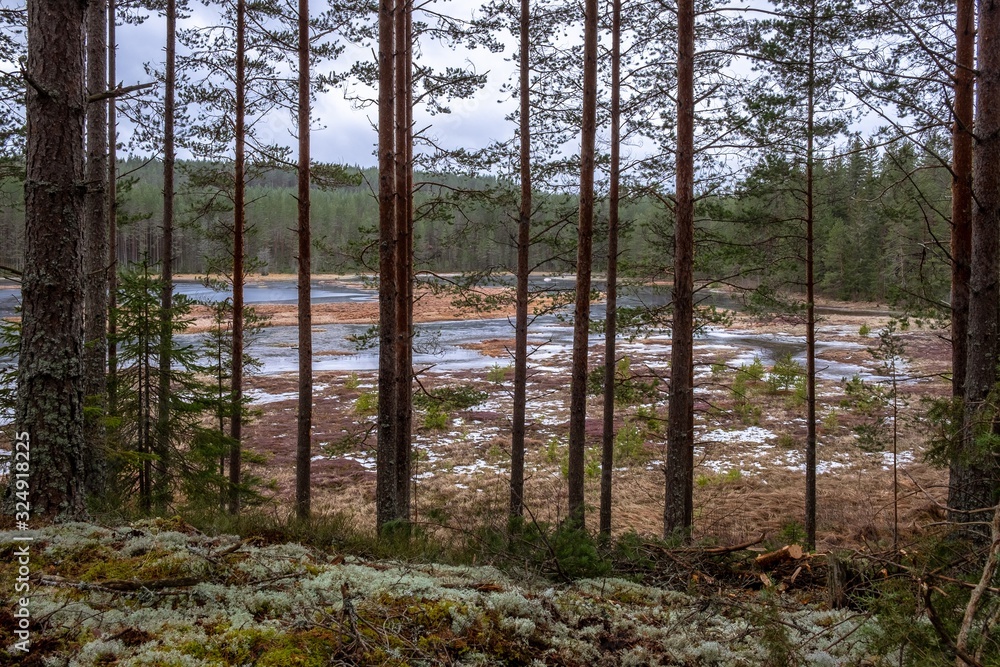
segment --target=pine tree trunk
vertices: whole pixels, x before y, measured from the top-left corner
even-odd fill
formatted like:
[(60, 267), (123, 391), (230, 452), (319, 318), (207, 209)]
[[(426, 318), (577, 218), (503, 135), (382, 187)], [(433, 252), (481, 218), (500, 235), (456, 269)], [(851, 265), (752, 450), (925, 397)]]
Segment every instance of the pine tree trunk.
[(954, 80), (954, 121), (952, 129), (953, 161), (951, 248), (952, 262), (951, 305), (952, 343), (952, 395), (957, 398), (963, 398), (966, 369), (971, 245), (973, 129), (975, 48), (975, 0), (957, 0), (956, 23), (956, 70)]
[(586, 0), (584, 7), (584, 50), (583, 95), (581, 138), (581, 165), (579, 205), (578, 240), (572, 369), (569, 441), (569, 521), (578, 528), (585, 528), (584, 463), (586, 444), (586, 400), (588, 360), (593, 223), (596, 126), (598, 19), (598, 4), (596, 0)]
[(408, 33), (408, 21), (410, 6), (408, 0), (397, 0), (395, 11), (394, 49), (395, 157), (394, 187), (395, 191), (395, 240), (396, 310), (395, 360), (398, 365), (396, 373), (395, 438), (394, 442), (396, 483), (394, 519), (408, 520), (410, 516), (411, 453), (412, 367), (410, 352), (411, 290), (412, 278), (410, 260), (412, 238), (411, 223), (409, 163), (408, 147), (410, 143), (409, 113), (407, 107), (409, 103), (408, 86), (410, 82), (408, 53), (411, 45)]
[(164, 98), (163, 175), (163, 213), (162, 228), (160, 318), (158, 381), (156, 463), (154, 467), (153, 494), (158, 512), (165, 512), (170, 498), (168, 477), (171, 460), (170, 405), (172, 349), (173, 255), (175, 144), (176, 47), (176, 0), (166, 0), (166, 32)]
[(243, 381), (244, 329), (244, 284), (245, 177), (245, 150), (246, 38), (246, 0), (237, 0), (236, 68), (235, 85), (235, 150), (233, 271), (232, 275), (233, 293), (231, 406), (231, 444), (229, 469), (230, 489), (229, 511), (232, 515), (240, 512)]
[(998, 345), (998, 318), (1000, 314), (1000, 290), (997, 285), (1000, 274), (1000, 136), (1000, 3), (991, 0), (980, 3), (976, 125), (977, 144), (973, 156), (973, 200), (971, 273), (968, 324), (968, 351), (965, 390), (964, 444), (952, 466), (949, 501), (954, 521), (989, 521), (989, 513), (961, 514), (961, 510), (985, 509), (995, 504), (994, 492), (998, 481), (998, 467), (995, 451), (979, 451), (983, 447), (975, 442), (976, 436), (997, 432), (997, 408), (991, 394), (997, 381)]
[[(30, 472), (28, 498), (33, 516), (80, 518), (85, 517), (86, 458), (83, 424), (83, 290), (84, 120), (84, 4), (70, 0), (34, 0), (28, 4), (27, 137), (25, 197), (25, 254), (22, 281), (22, 325), (17, 384), (16, 429), (30, 438)], [(8, 507), (13, 506), (15, 485), (8, 486)]]
[(377, 525), (379, 529), (396, 518), (397, 500), (396, 433), (398, 426), (396, 419), (398, 361), (395, 354), (397, 290), (396, 263), (396, 222), (394, 122), (395, 118), (394, 57), (395, 0), (379, 0), (379, 95), (378, 99), (379, 211), (379, 341), (378, 414), (376, 496)]
[(816, 59), (815, 46), (817, 24), (816, 5), (813, 1), (811, 7), (809, 34), (806, 135), (806, 282), (806, 378), (807, 430), (805, 452), (806, 487), (805, 492), (805, 519), (806, 547), (809, 551), (815, 549), (816, 535), (816, 447), (817, 443), (816, 426), (816, 342), (814, 296), (814, 168), (815, 84)]
[(614, 426), (615, 398), (618, 240), (619, 230), (620, 132), (620, 76), (621, 0), (612, 1), (611, 126), (608, 247), (607, 286), (605, 328), (605, 375), (602, 442), (602, 458), (600, 504), (600, 532), (610, 537), (612, 526), (612, 474), (614, 462), (615, 431)]
[[(95, 418), (87, 420), (87, 490), (98, 491), (103, 489), (106, 478), (105, 442), (107, 433), (103, 418), (107, 403), (106, 355), (107, 351), (108, 277), (107, 185), (108, 181), (108, 127), (107, 100), (87, 103), (86, 138), (87, 156), (86, 171), (87, 191), (85, 205), (84, 222), (84, 329), (85, 335), (84, 362), (85, 394), (99, 410)], [(94, 0), (87, 8), (87, 92), (91, 95), (105, 92), (107, 84), (107, 3)]]
[(512, 427), (512, 452), (509, 514), (511, 518), (523, 516), (527, 363), (527, 349), (530, 240), (532, 197), (531, 162), (530, 101), (530, 0), (520, 0), (519, 47), (519, 125), (520, 139), (519, 152), (520, 200), (518, 221), (516, 285), (515, 292), (515, 346)]
[(311, 241), (310, 218), (310, 88), (309, 7), (308, 0), (299, 0), (298, 5), (298, 141), (299, 145), (298, 164), (298, 325), (299, 359), (296, 479), (296, 513), (299, 519), (308, 519), (310, 515), (310, 490), (312, 403), (312, 373), (313, 351), (311, 305)]
[[(86, 170), (87, 190), (85, 208), (85, 253), (84, 257), (85, 291), (85, 393), (98, 399), (100, 405), (104, 408), (106, 390), (107, 308), (107, 276), (108, 234), (106, 219), (108, 169), (107, 100), (87, 103), (86, 116), (87, 165)], [(94, 0), (87, 5), (87, 90), (89, 95), (104, 93), (107, 86), (107, 4)], [(90, 463), (95, 482), (99, 487), (103, 473), (99, 462), (104, 459), (96, 450), (104, 445), (95, 441), (95, 459)], [(103, 429), (93, 429), (98, 440)]]
[(693, 295), (694, 221), (693, 185), (694, 177), (694, 27), (695, 23), (693, 0), (678, 0), (678, 75), (675, 234), (672, 341), (667, 446), (664, 522), (664, 536), (690, 533), (693, 520)]
[[(108, 162), (109, 168), (107, 198), (108, 253), (107, 260), (108, 282), (108, 314), (107, 353), (108, 365), (107, 384), (108, 410), (110, 414), (117, 414), (117, 326), (115, 313), (117, 306), (117, 251), (117, 106), (115, 98), (110, 98), (108, 109)], [(107, 82), (109, 90), (116, 85), (116, 15), (117, 11), (116, 0), (108, 0), (108, 66)]]

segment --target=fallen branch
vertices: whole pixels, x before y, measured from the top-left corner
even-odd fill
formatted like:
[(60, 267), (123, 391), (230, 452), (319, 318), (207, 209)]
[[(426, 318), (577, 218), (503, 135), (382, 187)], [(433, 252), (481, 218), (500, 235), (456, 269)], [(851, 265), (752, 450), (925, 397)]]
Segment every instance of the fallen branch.
[(948, 634), (947, 630), (934, 609), (931, 598), (931, 588), (925, 583), (921, 582), (921, 588), (927, 614), (932, 626), (940, 639), (954, 651), (957, 657), (971, 667), (983, 667), (983, 665), (961, 648), (957, 646)]
[(756, 545), (764, 541), (767, 533), (762, 533), (759, 537), (753, 540), (740, 544), (722, 547), (715, 547), (699, 550), (703, 553), (713, 555), (723, 555), (743, 550)]
[(54, 575), (42, 575), (39, 580), (42, 585), (75, 587), (81, 589), (98, 589), (122, 592), (132, 592), (142, 590), (160, 590), (168, 588), (186, 587), (196, 585), (208, 580), (200, 577), (178, 577), (144, 581), (115, 579), (97, 582), (89, 582), (75, 581)]
[[(993, 518), (991, 524), (991, 545), (985, 562), (980, 580), (973, 590), (963, 615), (962, 623), (956, 641), (956, 651), (966, 651), (973, 623), (981, 605), (984, 594), (989, 591), (991, 582), (1000, 562), (1000, 519), (1000, 504), (993, 509)], [(960, 659), (968, 661), (965, 657), (959, 654)]]
[(767, 533), (762, 533), (759, 537), (753, 540), (735, 545), (715, 547), (688, 547), (672, 548), (657, 544), (645, 542), (643, 546), (665, 553), (676, 555), (690, 554), (697, 555), (724, 555), (747, 549), (760, 543), (765, 539)]

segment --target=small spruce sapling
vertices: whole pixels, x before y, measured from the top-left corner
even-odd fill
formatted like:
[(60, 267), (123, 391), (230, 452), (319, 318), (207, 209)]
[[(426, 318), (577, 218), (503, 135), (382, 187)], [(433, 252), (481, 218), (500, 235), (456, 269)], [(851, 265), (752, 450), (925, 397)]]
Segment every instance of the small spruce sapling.
[(899, 334), (900, 329), (905, 329), (905, 323), (892, 318), (878, 333), (877, 345), (868, 348), (869, 353), (878, 363), (882, 379), (872, 382), (866, 382), (856, 375), (844, 385), (850, 407), (865, 420), (854, 428), (860, 448), (871, 453), (880, 453), (891, 447), (893, 482), (893, 548), (898, 548), (898, 498), (899, 410), (906, 405), (906, 397), (899, 388), (905, 380), (905, 345)]

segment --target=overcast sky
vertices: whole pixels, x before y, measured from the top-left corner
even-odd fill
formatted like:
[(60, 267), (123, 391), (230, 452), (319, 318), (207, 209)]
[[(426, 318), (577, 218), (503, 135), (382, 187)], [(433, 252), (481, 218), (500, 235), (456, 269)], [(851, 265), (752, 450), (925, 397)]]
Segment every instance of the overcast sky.
[[(429, 133), (448, 146), (475, 148), (487, 145), (491, 139), (502, 139), (513, 135), (514, 127), (503, 118), (514, 107), (508, 95), (501, 93), (500, 87), (515, 70), (508, 53), (492, 54), (485, 50), (449, 49), (432, 43), (423, 45), (421, 61), (432, 66), (459, 65), (471, 58), (479, 72), (490, 71), (489, 84), (472, 99), (457, 101), (451, 105), (452, 113), (431, 117), (417, 109), (416, 125), (421, 128), (431, 124)], [(345, 99), (345, 89), (337, 88), (321, 95), (315, 104), (316, 128), (312, 136), (312, 158), (317, 161), (373, 166), (376, 161), (374, 153), (376, 134), (372, 124), (376, 121), (377, 109), (374, 105), (363, 108)], [(144, 62), (160, 66), (164, 58), (165, 23), (158, 15), (140, 25), (125, 25), (118, 28), (118, 78), (125, 86), (149, 80), (143, 69)], [(263, 131), (277, 142), (294, 146), (294, 137), (290, 134), (291, 120), (286, 112), (278, 111), (264, 124)], [(350, 46), (334, 65), (337, 70), (344, 70), (357, 60), (374, 58), (370, 48)], [(435, 10), (468, 15), (479, 2), (475, 0), (452, 0), (434, 3)], [(187, 25), (210, 20), (204, 8), (199, 3)], [(374, 97), (374, 92), (360, 89), (356, 83), (350, 85), (350, 94)], [(126, 136), (128, 128), (122, 127), (122, 137)]]

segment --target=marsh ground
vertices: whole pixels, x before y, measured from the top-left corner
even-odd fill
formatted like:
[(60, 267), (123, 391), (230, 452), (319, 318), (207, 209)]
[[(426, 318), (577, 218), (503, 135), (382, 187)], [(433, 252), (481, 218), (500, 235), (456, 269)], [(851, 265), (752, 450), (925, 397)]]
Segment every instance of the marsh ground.
[[(696, 341), (696, 402), (695, 537), (726, 543), (741, 542), (764, 533), (793, 539), (803, 521), (805, 408), (801, 384), (783, 379), (773, 360), (759, 360), (739, 342), (742, 336), (766, 334), (793, 343), (804, 337), (804, 325), (793, 320), (763, 320), (737, 315), (726, 328), (733, 344)], [(479, 351), (496, 359), (493, 368), (469, 370), (418, 369), (418, 393), (453, 387), (473, 402), (460, 408), (426, 401), (415, 412), (413, 506), (416, 520), (452, 528), (500, 521), (506, 512), (510, 455), (511, 359), (512, 340), (494, 339), (479, 342)], [(818, 548), (875, 547), (891, 539), (893, 519), (893, 425), (891, 403), (867, 409), (849, 397), (845, 380), (825, 372), (818, 383)], [(616, 405), (617, 448), (613, 505), (615, 532), (661, 533), (665, 457), (666, 381), (669, 377), (669, 336), (661, 334), (619, 344), (620, 374), (632, 385), (631, 398)], [(375, 512), (374, 409), (375, 372), (318, 372), (315, 377), (313, 504), (315, 511), (348, 513), (364, 528)], [(941, 518), (939, 506), (946, 493), (946, 471), (923, 461), (932, 429), (924, 417), (929, 399), (947, 396), (950, 346), (941, 331), (912, 326), (895, 334), (906, 350), (897, 372), (899, 414), (895, 428), (900, 531), (904, 535)], [(568, 371), (571, 351), (539, 340), (536, 354), (529, 363), (526, 504), (537, 519), (551, 521), (567, 515), (565, 470), (569, 407)], [(248, 431), (247, 446), (268, 460), (258, 472), (276, 481), (277, 498), (289, 500), (294, 492), (296, 379), (293, 373), (252, 377), (250, 393), (260, 414)], [(820, 371), (840, 365), (868, 370), (867, 386), (888, 390), (889, 378), (871, 351), (890, 316), (871, 304), (849, 304), (825, 313), (818, 329)], [(596, 507), (598, 497), (602, 399), (594, 394), (588, 398), (587, 499)], [(439, 297), (418, 305), (417, 319), (463, 316)], [(344, 321), (358, 321), (373, 304), (336, 304)], [(591, 368), (602, 362), (603, 348), (594, 347)]]

